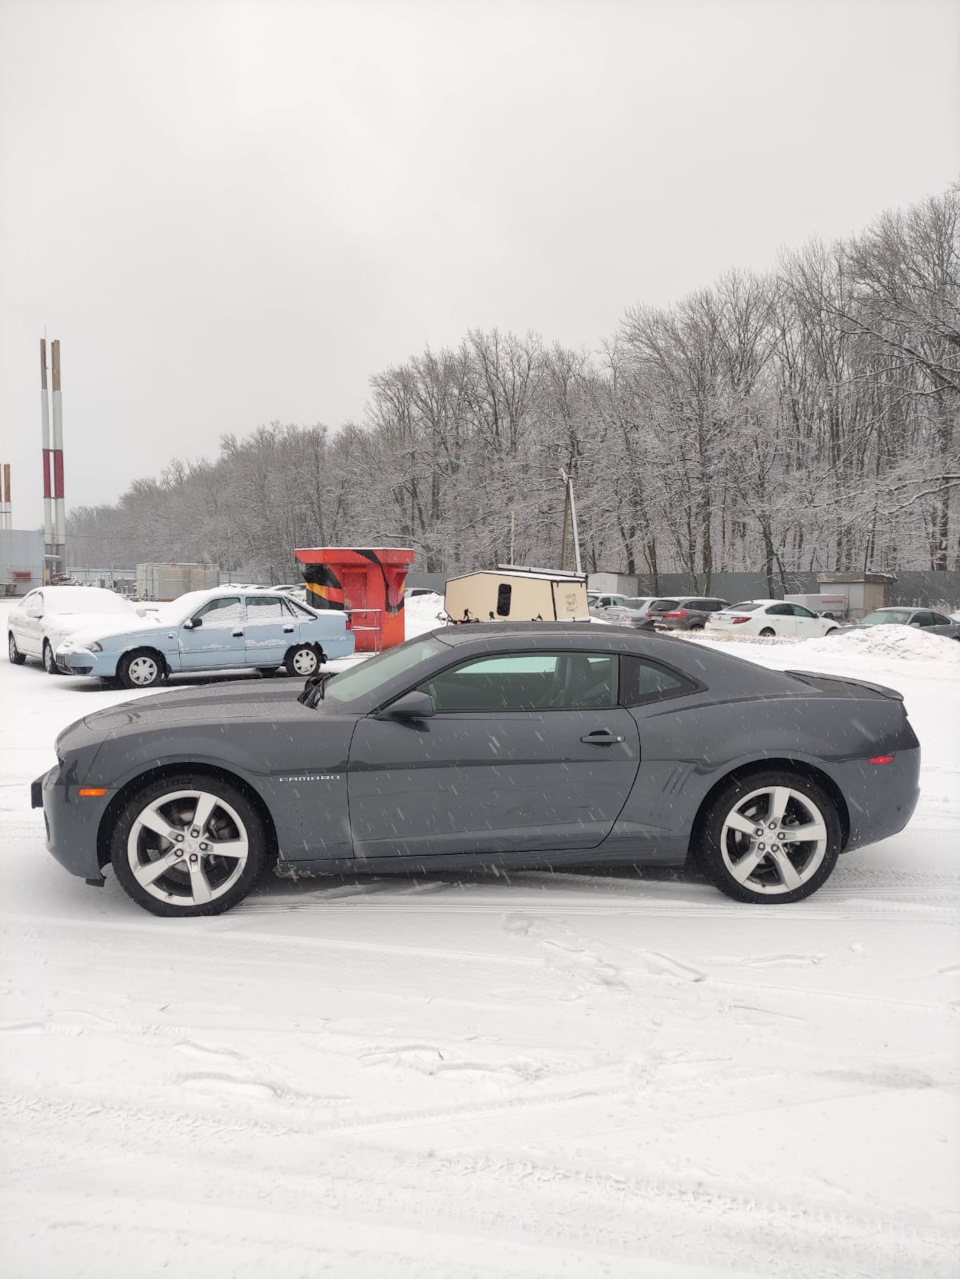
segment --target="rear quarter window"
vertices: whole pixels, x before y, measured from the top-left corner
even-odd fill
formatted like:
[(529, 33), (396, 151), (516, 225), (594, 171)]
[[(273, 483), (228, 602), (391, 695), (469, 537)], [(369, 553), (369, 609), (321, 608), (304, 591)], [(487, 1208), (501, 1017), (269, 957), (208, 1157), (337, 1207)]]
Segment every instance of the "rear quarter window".
[(620, 673), (620, 704), (626, 707), (633, 707), (695, 692), (701, 687), (698, 683), (677, 671), (646, 659), (622, 655)]

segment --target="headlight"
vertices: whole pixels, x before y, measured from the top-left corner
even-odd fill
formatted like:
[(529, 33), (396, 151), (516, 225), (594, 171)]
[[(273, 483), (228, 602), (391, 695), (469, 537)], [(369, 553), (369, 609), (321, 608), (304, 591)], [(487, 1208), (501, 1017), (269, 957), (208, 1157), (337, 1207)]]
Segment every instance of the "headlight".
[(94, 642), (86, 646), (90, 652), (102, 652), (102, 646), (99, 642)]

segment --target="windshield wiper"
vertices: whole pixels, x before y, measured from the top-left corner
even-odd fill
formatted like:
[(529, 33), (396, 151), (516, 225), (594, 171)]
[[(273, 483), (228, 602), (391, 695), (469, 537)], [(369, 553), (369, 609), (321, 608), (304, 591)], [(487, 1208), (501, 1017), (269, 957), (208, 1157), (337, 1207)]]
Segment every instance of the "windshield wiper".
[(326, 683), (335, 676), (336, 672), (324, 672), (309, 676), (306, 680), (304, 690), (298, 697), (297, 701), (314, 710), (324, 697)]

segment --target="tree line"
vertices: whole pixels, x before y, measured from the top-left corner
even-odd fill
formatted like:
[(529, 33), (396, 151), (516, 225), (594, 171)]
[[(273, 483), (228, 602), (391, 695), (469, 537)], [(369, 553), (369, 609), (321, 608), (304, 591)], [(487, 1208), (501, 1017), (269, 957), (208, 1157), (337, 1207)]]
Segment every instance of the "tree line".
[(812, 241), (764, 275), (733, 271), (668, 308), (633, 306), (597, 353), (551, 345), (535, 334), (469, 331), (457, 347), (429, 349), (372, 377), (365, 420), (335, 429), (271, 423), (244, 437), (223, 435), (216, 460), (174, 461), (159, 477), (135, 481), (115, 504), (74, 509), (68, 524), (74, 564), (100, 568), (146, 561), (208, 561), (277, 581), (290, 579), (297, 545), (411, 546), (420, 571), (450, 573), (505, 562), (558, 567), (563, 496), (560, 468), (574, 471), (584, 568), (640, 573), (654, 592), (661, 573), (687, 572), (706, 593), (717, 570), (763, 570), (773, 595), (790, 571), (960, 569), (960, 183), (944, 195), (880, 216), (863, 234), (830, 245)]

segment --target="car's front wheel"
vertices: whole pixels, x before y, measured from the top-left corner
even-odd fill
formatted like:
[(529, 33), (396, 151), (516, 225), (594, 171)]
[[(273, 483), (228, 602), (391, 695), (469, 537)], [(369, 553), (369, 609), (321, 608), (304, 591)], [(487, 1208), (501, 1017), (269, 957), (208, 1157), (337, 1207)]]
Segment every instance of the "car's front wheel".
[(60, 673), (55, 661), (53, 650), (49, 640), (43, 640), (42, 655), (42, 661), (44, 669), (48, 674), (55, 675)]
[(759, 631), (760, 637), (775, 637), (776, 633), (774, 629), (770, 627), (765, 627)]
[(313, 645), (299, 645), (289, 650), (284, 663), (289, 674), (302, 677), (307, 677), (316, 673), (320, 665), (320, 656), (318, 651)]
[(221, 913), (238, 904), (248, 893), (267, 863), (268, 845), (262, 820), (250, 800), (236, 787), (217, 778), (185, 774), (150, 783), (130, 798), (115, 824), (110, 842), (111, 860), (119, 883), (135, 902), (153, 914), (170, 917), (208, 916)]
[(16, 665), (22, 665), (26, 660), (25, 655), (19, 651), (14, 636), (11, 631), (8, 635), (8, 655), (10, 663)]
[(700, 819), (694, 854), (703, 872), (725, 894), (741, 902), (786, 903), (801, 900), (818, 890), (833, 872), (840, 851), (841, 831), (836, 805), (824, 789), (803, 775), (777, 770), (733, 780), (716, 796)]
[(141, 689), (152, 687), (159, 683), (164, 673), (162, 660), (157, 653), (144, 649), (125, 654), (117, 668), (117, 679), (124, 688)]

